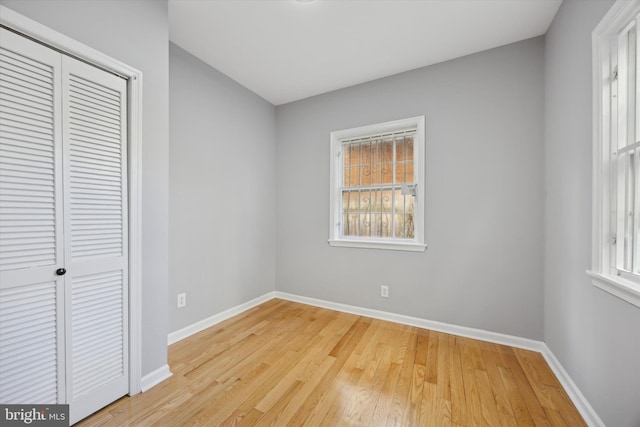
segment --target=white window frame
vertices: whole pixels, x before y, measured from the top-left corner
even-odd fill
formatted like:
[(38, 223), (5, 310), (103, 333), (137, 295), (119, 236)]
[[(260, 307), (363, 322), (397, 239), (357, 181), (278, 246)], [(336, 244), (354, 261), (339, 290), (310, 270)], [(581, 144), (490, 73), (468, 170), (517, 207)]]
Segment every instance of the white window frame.
[[(329, 226), (330, 234), (328, 242), (332, 246), (421, 252), (426, 249), (424, 237), (425, 215), (425, 122), (424, 115), (410, 118), (337, 131), (331, 132), (330, 137), (330, 217)], [(343, 180), (342, 153), (342, 141), (346, 139), (397, 132), (413, 128), (417, 129), (414, 138), (414, 181), (417, 185), (415, 189), (415, 219), (414, 239), (410, 239), (347, 237), (342, 235), (341, 218), (342, 197), (341, 190)]]
[[(618, 51), (618, 37), (640, 13), (640, 0), (618, 0), (604, 17), (592, 33), (593, 83), (593, 159), (592, 196), (592, 267), (587, 272), (595, 286), (640, 308), (640, 276), (621, 272), (616, 267), (616, 257), (620, 255), (616, 245), (616, 233), (619, 226), (616, 216), (617, 173), (616, 162), (616, 140), (617, 124), (612, 124), (612, 117), (616, 122), (617, 107), (612, 101), (611, 84), (614, 80), (614, 70), (617, 64), (613, 55)], [(636, 127), (640, 123), (636, 112)]]

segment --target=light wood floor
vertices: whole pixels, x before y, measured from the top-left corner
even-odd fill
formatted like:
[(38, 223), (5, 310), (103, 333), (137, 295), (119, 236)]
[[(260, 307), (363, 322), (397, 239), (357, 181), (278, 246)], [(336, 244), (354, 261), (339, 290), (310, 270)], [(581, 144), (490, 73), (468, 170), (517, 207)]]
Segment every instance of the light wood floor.
[(541, 355), (537, 353), (275, 299), (261, 305), (171, 346), (169, 350), (169, 363), (174, 376), (145, 393), (121, 399), (79, 424), (83, 426), (166, 426), (177, 427), (190, 425), (359, 426), (585, 426), (584, 422)]

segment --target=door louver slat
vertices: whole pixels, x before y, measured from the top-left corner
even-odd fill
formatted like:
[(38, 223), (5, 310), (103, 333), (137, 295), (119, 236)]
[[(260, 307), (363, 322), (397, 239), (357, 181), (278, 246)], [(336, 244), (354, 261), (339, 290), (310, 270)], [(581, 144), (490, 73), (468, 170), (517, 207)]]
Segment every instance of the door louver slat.
[[(57, 393), (57, 341), (56, 288), (53, 282), (0, 290), (0, 340), (2, 347), (0, 354), (0, 403), (26, 403), (21, 398), (28, 397), (30, 403), (32, 396), (40, 396), (38, 403), (56, 403), (58, 398)], [(48, 389), (47, 393), (41, 393), (43, 389)], [(34, 318), (40, 319), (34, 323)]]
[[(9, 194), (16, 184), (28, 185), (48, 199), (53, 200), (55, 196), (54, 177), (52, 166), (54, 162), (53, 107), (53, 73), (51, 69), (35, 61), (0, 47), (0, 55), (10, 60), (0, 62), (0, 98), (16, 97), (24, 107), (35, 108), (33, 97), (38, 97), (39, 103), (47, 108), (34, 113), (9, 107), (4, 104), (0, 105), (0, 189), (0, 239), (3, 243), (3, 249), (0, 253), (0, 271), (29, 267), (52, 265), (56, 263), (56, 253), (55, 236), (22, 226), (25, 220), (32, 220), (32, 227), (55, 224), (55, 211), (51, 203), (35, 205), (24, 199), (11, 198)], [(20, 232), (23, 236), (43, 242), (42, 246), (24, 246), (11, 240), (11, 233)], [(41, 98), (42, 92), (23, 87), (24, 82), (47, 92), (49, 96)], [(37, 135), (38, 144), (31, 143), (29, 136), (24, 141), (19, 135)], [(10, 133), (12, 138), (5, 138), (5, 133)]]

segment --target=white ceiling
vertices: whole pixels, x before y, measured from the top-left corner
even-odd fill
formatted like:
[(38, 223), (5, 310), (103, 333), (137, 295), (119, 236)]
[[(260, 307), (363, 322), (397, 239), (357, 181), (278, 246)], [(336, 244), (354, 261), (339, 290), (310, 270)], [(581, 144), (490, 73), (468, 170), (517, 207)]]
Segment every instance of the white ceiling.
[(492, 48), (544, 34), (560, 6), (561, 0), (318, 0), (310, 2), (291, 0), (169, 0), (170, 40), (272, 103), (278, 105)]

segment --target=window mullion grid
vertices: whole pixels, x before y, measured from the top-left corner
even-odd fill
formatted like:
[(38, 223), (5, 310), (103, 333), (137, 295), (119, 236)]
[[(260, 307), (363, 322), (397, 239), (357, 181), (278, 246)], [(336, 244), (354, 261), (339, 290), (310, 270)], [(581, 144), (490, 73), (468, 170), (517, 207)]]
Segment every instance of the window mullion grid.
[[(416, 133), (415, 130), (378, 134), (365, 137), (346, 139), (340, 141), (343, 153), (349, 152), (349, 161), (342, 160), (342, 178), (340, 182), (342, 225), (339, 229), (341, 237), (379, 239), (390, 241), (406, 240), (395, 235), (403, 231), (398, 228), (402, 222), (396, 217), (396, 213), (405, 215), (406, 211), (406, 199), (401, 206), (395, 206), (399, 202), (397, 192), (399, 183), (398, 178), (399, 174), (404, 176), (406, 181), (406, 140), (408, 135), (412, 136)], [(405, 167), (402, 175), (398, 169), (399, 156), (397, 143), (405, 142), (402, 147), (405, 157), (402, 162)], [(388, 175), (382, 171), (391, 165), (391, 179), (387, 180)], [(385, 145), (390, 145), (391, 151), (389, 158), (384, 157), (387, 152)], [(387, 211), (385, 202), (388, 199), (392, 200)], [(359, 197), (357, 201), (350, 199), (355, 195)], [(383, 192), (391, 192), (390, 196), (385, 196)], [(354, 151), (358, 161), (354, 162)], [(365, 161), (365, 156), (368, 152), (368, 160)], [(356, 166), (359, 171), (352, 171)], [(369, 172), (367, 181), (367, 167)], [(399, 208), (403, 212), (396, 212)], [(370, 220), (367, 224), (367, 215)]]

